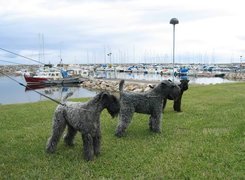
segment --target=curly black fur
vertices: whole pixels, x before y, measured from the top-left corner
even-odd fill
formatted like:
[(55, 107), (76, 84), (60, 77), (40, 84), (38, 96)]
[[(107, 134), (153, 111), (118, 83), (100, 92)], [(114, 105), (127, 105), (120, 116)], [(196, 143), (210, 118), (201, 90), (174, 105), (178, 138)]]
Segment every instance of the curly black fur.
[(166, 98), (164, 99), (163, 104), (163, 109), (165, 108), (167, 101), (167, 99), (170, 100), (174, 100), (174, 104), (173, 107), (174, 111), (181, 112), (181, 106), (182, 96), (184, 92), (184, 91), (188, 90), (188, 86), (189, 80), (180, 80), (181, 83), (178, 85), (180, 88), (180, 93), (178, 98), (174, 99), (173, 97), (169, 96), (168, 96), (166, 100)]
[(84, 158), (89, 161), (94, 159), (94, 155), (100, 155), (101, 138), (100, 121), (100, 116), (103, 109), (107, 109), (110, 115), (115, 118), (119, 112), (120, 108), (120, 104), (118, 99), (113, 95), (107, 92), (102, 92), (98, 94), (93, 98), (89, 101), (85, 103), (79, 102), (67, 102), (66, 99), (73, 94), (70, 93), (65, 96), (62, 101), (66, 105), (58, 105), (54, 113), (52, 131), (52, 133), (47, 143), (46, 150), (47, 152), (51, 153), (55, 152), (58, 142), (64, 131), (66, 127), (68, 128), (67, 132), (64, 138), (65, 143), (69, 146), (72, 146), (74, 138), (78, 131), (82, 134)]

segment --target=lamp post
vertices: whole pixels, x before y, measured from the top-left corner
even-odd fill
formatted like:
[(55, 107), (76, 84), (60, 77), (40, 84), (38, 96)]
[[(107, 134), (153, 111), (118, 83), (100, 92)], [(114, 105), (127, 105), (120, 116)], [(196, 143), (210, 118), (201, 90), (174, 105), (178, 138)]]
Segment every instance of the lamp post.
[(175, 59), (175, 25), (178, 24), (179, 24), (179, 22), (177, 18), (173, 18), (170, 20), (170, 24), (173, 24), (173, 82), (174, 80), (174, 73)]
[(240, 71), (241, 73), (242, 65), (242, 56), (240, 56)]

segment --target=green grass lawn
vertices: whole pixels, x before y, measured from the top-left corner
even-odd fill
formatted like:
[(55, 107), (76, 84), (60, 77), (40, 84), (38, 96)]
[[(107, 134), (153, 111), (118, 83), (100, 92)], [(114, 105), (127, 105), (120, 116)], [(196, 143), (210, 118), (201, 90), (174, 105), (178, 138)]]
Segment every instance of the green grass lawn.
[[(190, 86), (189, 90), (184, 94), (182, 104), (182, 113), (175, 113), (172, 108), (173, 102), (169, 101), (163, 115), (162, 133), (158, 134), (153, 133), (148, 130), (148, 116), (141, 114), (135, 114), (125, 137), (121, 138), (114, 137), (114, 132), (117, 125), (117, 119), (111, 119), (107, 111), (103, 111), (101, 119), (102, 137), (102, 154), (90, 163), (83, 160), (82, 151), (82, 144), (80, 135), (77, 135), (75, 141), (76, 145), (72, 148), (66, 147), (62, 141), (59, 143), (55, 154), (46, 154), (45, 149), (46, 142), (51, 132), (51, 120), (56, 104), (50, 101), (35, 103), (8, 105), (0, 105), (0, 179), (114, 179), (245, 179), (245, 83), (235, 83), (233, 84), (225, 84), (202, 86)], [(80, 101), (85, 99), (75, 99)]]

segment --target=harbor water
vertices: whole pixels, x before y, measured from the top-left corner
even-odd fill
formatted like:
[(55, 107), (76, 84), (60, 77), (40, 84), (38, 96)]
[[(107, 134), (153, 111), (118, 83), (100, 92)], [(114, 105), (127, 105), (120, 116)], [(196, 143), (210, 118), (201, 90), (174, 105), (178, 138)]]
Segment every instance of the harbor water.
[[(22, 86), (16, 82), (4, 76), (0, 76), (0, 104), (7, 104), (22, 103), (35, 102), (44, 100), (48, 99), (35, 92)], [(75, 86), (62, 86), (42, 87), (38, 87), (40, 88), (35, 90), (52, 98), (59, 100), (68, 92), (73, 92), (73, 98), (88, 97), (93, 97), (96, 93), (96, 92), (84, 88), (79, 85)], [(156, 74), (132, 73), (126, 73), (102, 72), (96, 75), (100, 78), (111, 79), (116, 79), (135, 80), (158, 81), (170, 79), (173, 80), (171, 76)], [(175, 77), (174, 81), (179, 82), (180, 78), (187, 78), (190, 80), (190, 84), (211, 84), (224, 83), (235, 82), (233, 81), (216, 77)], [(21, 76), (10, 76), (21, 83), (25, 84), (25, 79)]]
[[(1, 91), (0, 96), (0, 104), (7, 104), (22, 103), (35, 102), (44, 100), (48, 99), (44, 97), (32, 90), (26, 88), (20, 85), (14, 81), (6, 77), (2, 76), (0, 78), (0, 87)], [(59, 100), (68, 92), (72, 91), (73, 93), (73, 97), (92, 97), (97, 93), (80, 87), (80, 85), (78, 86), (74, 86), (70, 87), (66, 86), (41, 87), (39, 89), (35, 89), (35, 90), (48, 96), (55, 99)], [(13, 76), (11, 77), (24, 84), (25, 84), (25, 79), (21, 76), (17, 76), (15, 77)]]

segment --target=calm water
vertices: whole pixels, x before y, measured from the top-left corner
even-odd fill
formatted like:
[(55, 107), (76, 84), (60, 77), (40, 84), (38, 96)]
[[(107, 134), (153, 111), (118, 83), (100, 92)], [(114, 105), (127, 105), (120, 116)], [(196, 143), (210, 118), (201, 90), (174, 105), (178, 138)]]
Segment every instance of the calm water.
[[(34, 102), (42, 100), (46, 100), (48, 99), (44, 97), (33, 91), (29, 90), (10, 79), (6, 77), (1, 76), (0, 79), (0, 92), (1, 90), (0, 97), (0, 104), (8, 104), (19, 103)], [(36, 91), (40, 92), (46, 95), (55, 99), (60, 100), (62, 96), (63, 96), (68, 92), (72, 91), (73, 92), (73, 96), (71, 97), (93, 97), (96, 93), (80, 87), (46, 87), (44, 88), (36, 89)], [(24, 79), (20, 76), (16, 77), (12, 77), (15, 79), (20, 82), (24, 84), (26, 84)]]
[[(33, 91), (29, 90), (10, 79), (4, 76), (0, 76), (0, 104), (6, 104), (21, 103), (34, 102), (44, 100), (48, 99)], [(85, 89), (81, 87), (45, 87), (36, 90), (48, 96), (58, 100), (68, 92), (73, 91), (73, 97), (93, 97), (96, 93), (96, 92)], [(168, 79), (172, 79), (172, 77), (166, 76), (162, 76), (158, 74), (152, 74), (120, 73), (116, 73), (110, 72), (104, 73), (99, 74), (100, 77), (109, 78), (131, 79), (152, 80), (159, 80), (159, 81)], [(190, 84), (214, 84), (221, 83), (234, 82), (225, 79), (219, 78), (199, 78), (189, 77)], [(24, 78), (21, 76), (11, 76), (16, 80), (26, 85)], [(177, 82), (181, 79), (175, 77), (175, 81)]]
[[(171, 76), (167, 75), (153, 74), (135, 73), (122, 73), (106, 72), (102, 72), (98, 75), (104, 78), (110, 78), (129, 79), (137, 79), (151, 81), (151, 80), (158, 81), (166, 80), (170, 79), (171, 81), (173, 78)], [(199, 77), (197, 78), (193, 76), (189, 76), (189, 77), (175, 77), (174, 80), (175, 82), (179, 82), (180, 80), (180, 78), (184, 79), (187, 78), (190, 80), (189, 84), (203, 84), (207, 85), (210, 84), (215, 84), (224, 83), (235, 82), (233, 81), (217, 77)]]

